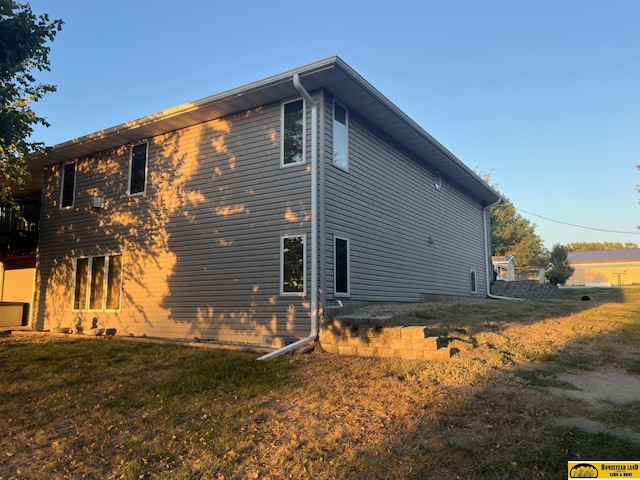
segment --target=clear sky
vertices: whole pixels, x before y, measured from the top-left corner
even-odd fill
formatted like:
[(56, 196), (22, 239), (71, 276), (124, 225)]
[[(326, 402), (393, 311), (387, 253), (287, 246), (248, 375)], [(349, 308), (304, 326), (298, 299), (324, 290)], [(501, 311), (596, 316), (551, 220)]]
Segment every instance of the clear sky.
[[(30, 0), (34, 12), (65, 20), (65, 26), (52, 45), (51, 72), (37, 76), (40, 81), (57, 84), (59, 90), (34, 106), (38, 114), (46, 117), (52, 127), (38, 130), (33, 138), (52, 145), (214, 94), (337, 54), (468, 166), (490, 174), (499, 189), (533, 224), (547, 247), (579, 241), (640, 242), (639, 172), (640, 156), (640, 0), (455, 0), (375, 1), (325, 0), (321, 2), (238, 0), (186, 0), (166, 2), (155, 0)], [(553, 222), (539, 216), (589, 228), (584, 229)], [(612, 233), (592, 229), (626, 232)]]

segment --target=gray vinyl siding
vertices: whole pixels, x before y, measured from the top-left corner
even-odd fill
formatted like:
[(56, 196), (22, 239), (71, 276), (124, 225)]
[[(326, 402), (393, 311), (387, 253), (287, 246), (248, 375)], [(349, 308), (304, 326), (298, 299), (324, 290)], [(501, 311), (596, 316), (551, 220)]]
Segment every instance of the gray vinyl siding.
[(366, 301), (419, 301), (422, 294), (455, 295), (470, 295), (470, 268), (476, 271), (478, 295), (486, 290), (483, 212), (480, 204), (452, 186), (443, 177), (441, 190), (435, 190), (432, 172), (426, 167), (417, 163), (399, 148), (385, 139), (384, 134), (373, 130), (354, 111), (349, 111), (349, 172), (333, 167), (331, 159), (331, 103), (329, 99), (325, 106), (325, 127), (328, 133), (325, 160), (326, 203), (325, 219), (326, 289), (329, 300), (333, 293), (333, 235), (350, 238), (350, 299)]
[[(280, 297), (280, 235), (306, 233), (309, 250), (309, 163), (280, 168), (280, 104), (275, 104), (149, 139), (146, 195), (127, 197), (130, 145), (78, 159), (75, 203), (72, 209), (59, 210), (61, 165), (50, 167), (45, 172), (37, 289), (37, 328), (68, 326), (79, 316), (86, 329), (95, 316), (101, 327), (118, 329), (118, 333), (170, 338), (199, 338), (233, 342), (260, 343), (263, 335), (307, 336), (309, 331), (308, 297)], [(74, 257), (123, 253), (122, 308), (117, 312), (72, 312), (73, 288), (73, 261)], [(98, 210), (90, 207), (93, 195), (104, 196), (105, 208)]]

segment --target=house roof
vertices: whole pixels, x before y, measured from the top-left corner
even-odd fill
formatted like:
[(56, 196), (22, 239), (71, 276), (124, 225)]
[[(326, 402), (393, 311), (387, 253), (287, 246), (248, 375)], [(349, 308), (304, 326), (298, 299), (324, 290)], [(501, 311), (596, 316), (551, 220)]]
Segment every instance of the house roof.
[(508, 256), (492, 256), (492, 264), (507, 264), (511, 262), (513, 262), (517, 266), (517, 262), (514, 256), (510, 255), (506, 255)]
[(640, 248), (632, 248), (634, 249), (611, 250), (594, 251), (572, 252), (568, 252), (568, 260), (570, 264), (585, 263), (593, 263), (631, 261), (640, 261)]
[(292, 78), (297, 73), (304, 87), (311, 92), (324, 88), (375, 126), (402, 145), (416, 158), (431, 168), (439, 171), (443, 179), (460, 187), (485, 204), (491, 204), (501, 199), (500, 195), (470, 169), (376, 89), (339, 57), (332, 57), (196, 101), (187, 103), (144, 117), (58, 144), (47, 150), (34, 155), (28, 162), (35, 183), (41, 181), (43, 167), (73, 159), (186, 127), (299, 95), (293, 84)]

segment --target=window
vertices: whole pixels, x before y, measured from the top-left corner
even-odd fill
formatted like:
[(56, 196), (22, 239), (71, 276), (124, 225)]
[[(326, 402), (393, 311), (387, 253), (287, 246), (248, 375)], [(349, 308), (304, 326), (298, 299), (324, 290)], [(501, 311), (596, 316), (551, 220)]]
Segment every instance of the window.
[(305, 295), (306, 264), (305, 245), (305, 235), (300, 235), (296, 236), (281, 236), (281, 295)]
[(145, 193), (146, 189), (147, 152), (147, 143), (145, 142), (133, 146), (131, 150), (129, 177), (129, 195), (132, 195)]
[(74, 299), (73, 310), (119, 310), (121, 300), (122, 270), (122, 255), (110, 255), (108, 256), (96, 256), (76, 259), (75, 264)]
[(304, 100), (299, 100), (283, 104), (282, 109), (282, 126), (281, 145), (282, 157), (281, 161), (283, 166), (305, 162), (304, 153), (305, 148), (304, 133), (305, 129), (304, 112)]
[(470, 293), (472, 294), (476, 294), (477, 292), (476, 272), (475, 270), (470, 270)]
[(349, 239), (335, 237), (334, 242), (334, 292), (336, 296), (348, 296), (350, 292), (350, 282), (349, 273), (350, 269), (349, 248)]
[(73, 207), (75, 198), (75, 188), (76, 166), (76, 162), (72, 163), (64, 164), (62, 173), (61, 196), (60, 204), (61, 208), (68, 208)]
[(93, 257), (90, 262), (91, 270), (90, 281), (89, 310), (102, 310), (103, 308), (104, 293), (105, 273), (105, 257)]
[(74, 310), (82, 310), (86, 309), (87, 285), (89, 258), (78, 258), (76, 261), (76, 269), (74, 293)]
[(348, 141), (347, 118), (347, 112), (345, 108), (334, 102), (333, 139), (333, 165), (348, 171)]

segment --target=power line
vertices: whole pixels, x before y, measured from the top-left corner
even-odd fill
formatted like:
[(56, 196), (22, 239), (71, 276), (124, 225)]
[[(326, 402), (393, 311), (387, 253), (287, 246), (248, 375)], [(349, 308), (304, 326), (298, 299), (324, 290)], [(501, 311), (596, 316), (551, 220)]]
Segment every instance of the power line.
[(553, 219), (540, 215), (522, 210), (523, 209), (516, 208), (517, 211), (552, 222), (577, 228), (597, 231), (609, 233), (623, 234), (636, 235), (640, 235), (640, 232), (630, 232), (610, 230), (584, 226), (565, 222)]

